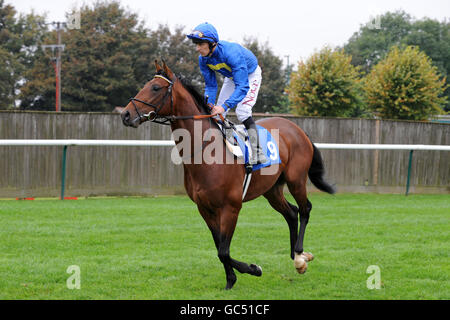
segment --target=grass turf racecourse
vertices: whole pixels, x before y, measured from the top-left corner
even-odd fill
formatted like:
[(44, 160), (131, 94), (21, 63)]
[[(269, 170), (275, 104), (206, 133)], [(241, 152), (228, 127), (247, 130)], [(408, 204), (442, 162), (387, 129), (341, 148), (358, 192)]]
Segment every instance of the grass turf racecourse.
[[(28, 201), (0, 200), (0, 299), (276, 299), (450, 299), (449, 265), (449, 195), (410, 195), (340, 194), (333, 196), (321, 193), (309, 194), (313, 207), (305, 238), (305, 251), (311, 251), (315, 256), (304, 275), (298, 275), (289, 256), (289, 238), (287, 225), (283, 217), (272, 209), (263, 197), (243, 205), (231, 247), (231, 256), (242, 261), (263, 266), (262, 278), (236, 272), (238, 281), (232, 290), (225, 291), (225, 275), (209, 231), (193, 203), (185, 196), (146, 198), (93, 198), (75, 201), (46, 200)], [(366, 280), (374, 274), (367, 272), (368, 266), (379, 266), (381, 289), (368, 289)], [(73, 276), (66, 271), (72, 264), (80, 267), (80, 289), (68, 289), (67, 280)]]

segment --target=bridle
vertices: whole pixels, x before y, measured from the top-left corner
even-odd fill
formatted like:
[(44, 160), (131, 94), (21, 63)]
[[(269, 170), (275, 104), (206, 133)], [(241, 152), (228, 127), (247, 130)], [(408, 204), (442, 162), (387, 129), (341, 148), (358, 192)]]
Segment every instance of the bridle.
[[(130, 101), (133, 105), (138, 116), (133, 122), (138, 121), (143, 121), (148, 120), (160, 124), (169, 125), (176, 120), (195, 119), (195, 120), (200, 119), (211, 118), (215, 116), (208, 114), (197, 115), (183, 116), (176, 116), (174, 115), (172, 90), (174, 82), (165, 77), (161, 75), (155, 75), (154, 78), (160, 78), (166, 81), (169, 85), (166, 92), (161, 101), (159, 105), (157, 105), (135, 98), (130, 98)], [(160, 110), (165, 106), (165, 101), (170, 95), (170, 115), (164, 116), (159, 115)], [(136, 101), (143, 104), (153, 108), (153, 110), (146, 114), (141, 114), (135, 102)], [(224, 120), (223, 119), (222, 115), (219, 116)]]
[[(136, 98), (129, 98), (132, 103), (138, 116), (134, 121), (141, 120), (147, 120), (160, 124), (170, 125), (167, 123), (173, 121), (173, 115), (170, 116), (161, 116), (157, 113), (164, 107), (166, 99), (170, 95), (171, 102), (170, 103), (171, 113), (173, 114), (173, 98), (172, 93), (173, 81), (171, 81), (165, 77), (161, 75), (155, 75), (154, 78), (160, 78), (168, 82), (169, 85), (165, 94), (163, 97), (159, 106)], [(155, 109), (146, 114), (141, 114), (136, 106), (135, 101), (139, 102)]]

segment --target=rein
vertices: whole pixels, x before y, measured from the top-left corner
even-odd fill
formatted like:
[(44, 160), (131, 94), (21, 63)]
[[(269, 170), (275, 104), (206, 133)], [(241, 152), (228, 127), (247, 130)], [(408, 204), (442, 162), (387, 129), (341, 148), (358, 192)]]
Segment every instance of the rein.
[[(162, 99), (161, 104), (157, 105), (135, 98), (131, 98), (130, 100), (132, 103), (138, 116), (135, 121), (140, 120), (148, 120), (159, 124), (168, 125), (177, 120), (181, 120), (192, 119), (196, 120), (214, 117), (216, 115), (206, 114), (199, 115), (181, 116), (177, 116), (173, 115), (173, 97), (172, 93), (173, 83), (174, 82), (161, 75), (155, 75), (154, 78), (160, 78), (164, 80), (169, 83), (166, 93)], [(169, 95), (171, 99), (170, 103), (170, 107), (172, 115), (166, 116), (162, 116), (158, 114), (160, 110), (164, 107), (165, 101)], [(135, 103), (135, 101), (141, 103), (155, 109), (146, 114), (141, 114), (138, 108)], [(221, 114), (220, 116), (223, 121), (223, 117)]]

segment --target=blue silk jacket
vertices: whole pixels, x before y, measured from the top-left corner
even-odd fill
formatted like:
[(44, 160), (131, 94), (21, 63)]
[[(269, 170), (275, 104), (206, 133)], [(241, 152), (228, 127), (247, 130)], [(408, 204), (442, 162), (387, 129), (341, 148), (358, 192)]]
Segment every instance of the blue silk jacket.
[(205, 81), (205, 97), (208, 96), (208, 102), (214, 104), (216, 99), (217, 91), (217, 83), (215, 71), (227, 77), (232, 78), (235, 85), (235, 89), (231, 96), (226, 100), (222, 106), (226, 110), (234, 107), (245, 98), (249, 89), (248, 75), (254, 72), (258, 65), (257, 59), (251, 51), (238, 44), (225, 41), (219, 41), (213, 53), (210, 57), (205, 57), (199, 56), (199, 65)]

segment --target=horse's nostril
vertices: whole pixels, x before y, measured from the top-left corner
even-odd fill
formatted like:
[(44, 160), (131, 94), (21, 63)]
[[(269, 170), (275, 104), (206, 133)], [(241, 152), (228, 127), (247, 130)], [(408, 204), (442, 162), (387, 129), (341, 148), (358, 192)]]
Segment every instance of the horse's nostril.
[(128, 122), (130, 119), (130, 112), (128, 111), (123, 111), (125, 112), (121, 112), (123, 113), (121, 114), (123, 122)]
[(125, 126), (130, 126), (131, 124), (131, 119), (130, 121), (131, 115), (129, 111), (123, 111), (121, 114), (122, 121)]

